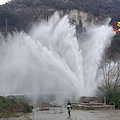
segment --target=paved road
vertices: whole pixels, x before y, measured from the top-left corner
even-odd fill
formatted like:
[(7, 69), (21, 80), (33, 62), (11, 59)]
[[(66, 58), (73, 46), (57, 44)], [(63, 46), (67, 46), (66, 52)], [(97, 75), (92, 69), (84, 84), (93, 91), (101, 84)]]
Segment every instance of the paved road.
[(111, 110), (107, 111), (105, 110), (97, 111), (93, 111), (77, 110), (72, 110), (70, 118), (68, 115), (66, 108), (52, 108), (48, 111), (40, 111), (34, 110), (32, 114), (30, 116), (31, 119), (34, 120), (120, 120), (120, 110)]

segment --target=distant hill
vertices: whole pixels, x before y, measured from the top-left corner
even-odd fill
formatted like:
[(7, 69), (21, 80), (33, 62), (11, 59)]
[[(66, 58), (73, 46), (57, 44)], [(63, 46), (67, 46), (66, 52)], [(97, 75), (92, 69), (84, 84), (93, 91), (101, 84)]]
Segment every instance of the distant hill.
[(31, 24), (36, 21), (40, 21), (40, 19), (48, 19), (48, 16), (52, 15), (53, 13), (54, 12), (58, 10), (62, 10), (65, 12), (68, 10), (75, 9), (89, 13), (90, 13), (97, 17), (101, 18), (107, 16), (108, 16), (112, 17), (112, 21), (118, 21), (120, 18), (119, 19), (120, 13), (120, 1), (116, 0), (11, 0), (11, 1), (7, 3), (4, 5), (0, 6), (0, 30), (3, 32), (5, 28), (6, 23), (7, 21), (8, 27), (8, 31), (15, 30), (15, 27), (18, 31), (23, 29), (26, 30), (30, 25)]
[[(82, 11), (86, 13), (90, 13), (91, 14), (99, 19), (102, 19), (106, 17), (111, 17), (112, 19), (111, 24), (120, 20), (120, 1), (118, 0), (11, 0), (11, 1), (5, 4), (0, 6), (0, 31), (3, 33), (9, 32), (17, 30), (18, 31), (25, 30), (23, 31), (28, 31), (30, 27), (33, 23), (37, 21), (41, 21), (43, 19), (48, 20), (49, 17), (56, 11), (61, 11), (61, 10), (65, 13), (66, 13), (71, 10), (75, 10)], [(120, 37), (118, 36), (116, 37), (115, 37), (109, 50), (111, 54), (117, 52), (117, 54), (120, 54)]]
[(96, 16), (107, 14), (111, 16), (114, 20), (118, 20), (120, 15), (120, 1), (118, 0), (13, 0), (9, 3), (12, 5), (23, 5), (27, 6), (38, 7), (42, 6), (43, 8), (43, 6), (47, 8), (52, 8), (57, 10), (61, 10), (61, 9), (65, 10), (70, 9), (75, 9), (86, 12), (89, 12)]

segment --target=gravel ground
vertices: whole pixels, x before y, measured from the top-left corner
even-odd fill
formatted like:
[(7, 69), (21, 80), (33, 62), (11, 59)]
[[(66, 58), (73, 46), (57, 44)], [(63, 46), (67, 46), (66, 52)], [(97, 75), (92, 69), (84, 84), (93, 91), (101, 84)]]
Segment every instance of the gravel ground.
[(61, 107), (59, 108), (52, 108), (48, 111), (40, 111), (34, 110), (32, 114), (30, 116), (31, 119), (34, 120), (120, 120), (120, 110), (111, 110), (107, 111), (107, 110), (92, 111), (88, 110), (90, 111), (80, 110), (72, 110), (70, 118), (68, 115), (67, 110), (66, 108), (61, 108)]

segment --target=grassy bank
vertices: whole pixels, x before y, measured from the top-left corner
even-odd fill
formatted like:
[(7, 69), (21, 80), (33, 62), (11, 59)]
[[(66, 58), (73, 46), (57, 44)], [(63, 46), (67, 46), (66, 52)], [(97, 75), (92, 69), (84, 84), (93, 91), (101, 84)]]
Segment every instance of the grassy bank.
[(28, 113), (32, 112), (32, 106), (29, 105), (26, 98), (23, 96), (6, 96), (8, 97), (4, 96), (6, 97), (0, 96), (0, 118), (16, 117), (20, 117), (18, 116), (25, 114), (23, 113)]

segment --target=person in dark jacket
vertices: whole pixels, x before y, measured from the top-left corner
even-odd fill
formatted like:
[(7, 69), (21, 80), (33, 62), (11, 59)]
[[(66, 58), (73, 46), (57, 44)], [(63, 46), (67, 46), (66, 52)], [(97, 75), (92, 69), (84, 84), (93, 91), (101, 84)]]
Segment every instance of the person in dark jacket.
[(69, 116), (71, 116), (70, 111), (71, 113), (72, 107), (70, 101), (68, 101), (67, 106)]

